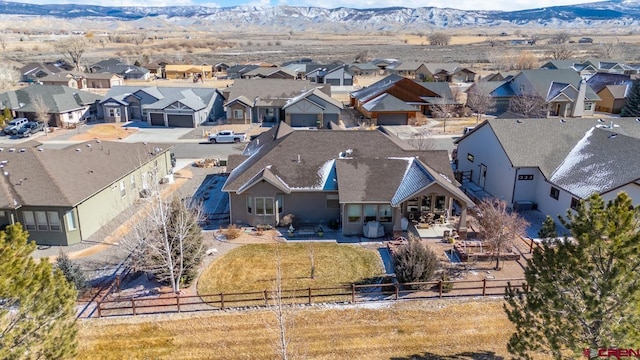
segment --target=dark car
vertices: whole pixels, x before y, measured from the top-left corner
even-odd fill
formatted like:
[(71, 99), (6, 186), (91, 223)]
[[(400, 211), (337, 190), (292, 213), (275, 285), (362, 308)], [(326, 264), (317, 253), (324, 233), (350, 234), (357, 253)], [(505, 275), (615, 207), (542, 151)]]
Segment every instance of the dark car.
[(28, 123), (18, 130), (16, 135), (20, 137), (28, 137), (40, 131), (44, 131), (44, 123), (42, 122), (28, 122)]

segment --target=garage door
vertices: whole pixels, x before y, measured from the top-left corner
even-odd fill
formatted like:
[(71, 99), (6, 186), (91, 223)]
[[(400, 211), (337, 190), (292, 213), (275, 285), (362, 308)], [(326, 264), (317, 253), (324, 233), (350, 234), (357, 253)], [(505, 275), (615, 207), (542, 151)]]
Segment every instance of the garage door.
[(164, 114), (160, 113), (150, 113), (151, 123), (151, 125), (160, 126), (165, 126), (164, 121)]
[(323, 117), (324, 123), (324, 127), (328, 127), (329, 122), (333, 122), (337, 124), (339, 123), (339, 114), (331, 114), (325, 113)]
[(408, 118), (407, 114), (379, 114), (377, 120), (377, 125), (407, 125), (408, 123)]
[(193, 116), (194, 115), (167, 115), (168, 122), (168, 126), (171, 127), (194, 127)]
[(317, 115), (315, 114), (292, 114), (291, 117), (291, 126), (294, 127), (317, 127)]

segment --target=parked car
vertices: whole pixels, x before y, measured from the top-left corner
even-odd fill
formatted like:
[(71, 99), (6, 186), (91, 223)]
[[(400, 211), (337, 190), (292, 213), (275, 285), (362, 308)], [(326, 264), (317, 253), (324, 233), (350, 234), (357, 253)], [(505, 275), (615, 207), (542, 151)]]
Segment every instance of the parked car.
[(18, 130), (28, 123), (30, 121), (26, 118), (17, 118), (10, 121), (7, 126), (3, 129), (3, 133), (7, 135), (13, 135), (17, 134)]
[(208, 139), (210, 143), (237, 143), (246, 141), (246, 134), (242, 133), (235, 133), (231, 130), (224, 130), (208, 135)]
[(18, 130), (16, 135), (20, 136), (21, 137), (29, 137), (35, 133), (42, 131), (44, 131), (44, 123), (42, 122), (28, 122), (28, 123)]

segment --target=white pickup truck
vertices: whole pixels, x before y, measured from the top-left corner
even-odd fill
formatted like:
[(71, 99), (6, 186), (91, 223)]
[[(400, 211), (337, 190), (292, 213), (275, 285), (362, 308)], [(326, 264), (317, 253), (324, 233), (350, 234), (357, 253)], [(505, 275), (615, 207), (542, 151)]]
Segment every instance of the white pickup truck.
[(228, 130), (224, 130), (222, 131), (218, 131), (217, 133), (213, 133), (208, 136), (209, 143), (238, 143), (246, 141), (246, 133), (234, 133), (234, 131)]

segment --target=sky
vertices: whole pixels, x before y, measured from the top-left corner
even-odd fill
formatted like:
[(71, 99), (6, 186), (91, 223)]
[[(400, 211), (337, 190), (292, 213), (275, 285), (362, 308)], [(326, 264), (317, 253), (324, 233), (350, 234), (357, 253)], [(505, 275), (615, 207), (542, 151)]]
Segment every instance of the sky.
[[(319, 6), (327, 8), (345, 7), (354, 8), (374, 8), (398, 6), (415, 8), (416, 7), (435, 7), (444, 8), (449, 7), (464, 10), (498, 10), (509, 11), (593, 2), (600, 0), (585, 0), (581, 1), (571, 0), (540, 0), (536, 1), (526, 0), (495, 0), (489, 1), (467, 0), (460, 0), (454, 3), (450, 0), (420, 0), (416, 1), (398, 0), (325, 0), (320, 3), (316, 0), (158, 0), (154, 1), (142, 0), (110, 0), (108, 6), (173, 6), (196, 5), (218, 7), (223, 7), (241, 5), (257, 5), (264, 6), (281, 5), (304, 6)], [(104, 1), (96, 0), (12, 0), (18, 2), (37, 4), (83, 4), (106, 5)]]

